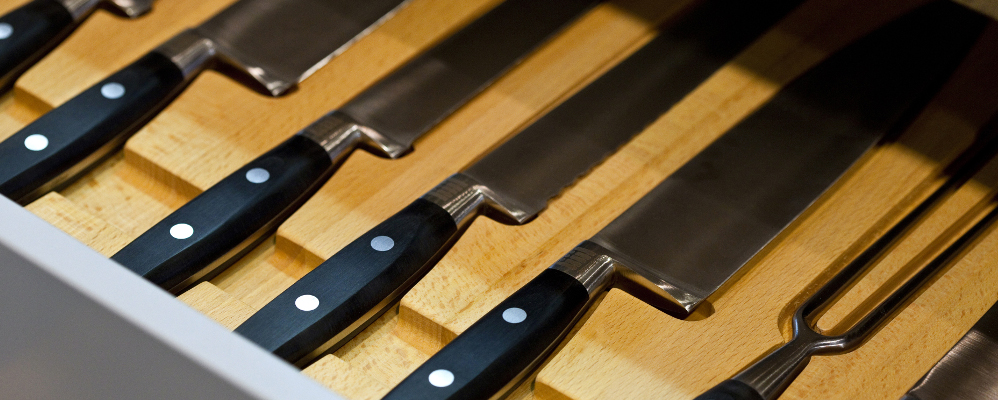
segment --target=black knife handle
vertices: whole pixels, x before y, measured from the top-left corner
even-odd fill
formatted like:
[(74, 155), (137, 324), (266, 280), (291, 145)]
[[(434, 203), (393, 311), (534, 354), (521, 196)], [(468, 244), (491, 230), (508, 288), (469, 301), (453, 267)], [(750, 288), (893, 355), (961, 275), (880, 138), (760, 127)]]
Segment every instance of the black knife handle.
[(0, 92), (6, 92), (20, 75), (39, 59), (49, 52), (58, 42), (71, 32), (76, 25), (72, 16), (65, 6), (55, 0), (34, 0), (0, 17), (0, 67)]
[(428, 271), (437, 257), (445, 252), (458, 230), (450, 214), (439, 206), (427, 200), (419, 199), (346, 246), (283, 292), (242, 324), (235, 331), (287, 361), (302, 364), (325, 351), (339, 346), (375, 319), (388, 307), (394, 303)]
[(553, 350), (586, 310), (589, 298), (586, 288), (576, 279), (558, 270), (547, 269), (492, 310), (432, 357), (393, 389), (384, 399), (486, 399), (511, 388), (527, 375)]
[(748, 385), (740, 381), (730, 379), (720, 383), (694, 399), (696, 400), (764, 400), (762, 396), (754, 389)]
[(328, 154), (320, 145), (309, 139), (296, 135), (241, 168), (213, 186), (152, 227), (112, 257), (116, 261), (165, 289), (176, 292), (201, 279), (209, 279), (230, 264), (263, 239), (318, 189), (330, 176), (335, 168)]
[(186, 82), (180, 69), (167, 57), (152, 51), (138, 60), (47, 113), (0, 144), (0, 194), (22, 204), (29, 202), (46, 191), (54, 189), (91, 166), (123, 143), (127, 137), (165, 106), (182, 88)]

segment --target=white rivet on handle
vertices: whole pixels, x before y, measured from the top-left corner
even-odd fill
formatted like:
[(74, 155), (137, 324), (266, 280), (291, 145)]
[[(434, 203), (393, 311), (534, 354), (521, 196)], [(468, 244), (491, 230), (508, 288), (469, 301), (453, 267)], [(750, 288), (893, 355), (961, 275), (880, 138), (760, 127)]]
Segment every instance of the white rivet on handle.
[(265, 182), (269, 179), (269, 173), (266, 169), (260, 168), (255, 168), (248, 170), (245, 176), (249, 182), (257, 184)]
[(118, 83), (114, 82), (104, 84), (101, 88), (101, 92), (102, 96), (108, 99), (117, 99), (123, 96), (125, 92), (124, 86)]
[(25, 138), (24, 143), (26, 148), (32, 151), (40, 151), (44, 149), (48, 146), (49, 142), (46, 136), (39, 134), (32, 134)]
[(505, 310), (502, 314), (504, 320), (509, 323), (516, 324), (522, 322), (526, 319), (527, 314), (524, 310), (520, 308), (513, 307)]
[(13, 31), (13, 27), (8, 23), (0, 23), (0, 40), (8, 38), (12, 35)]
[(303, 311), (310, 311), (314, 310), (318, 308), (319, 302), (318, 298), (312, 295), (307, 294), (298, 297), (295, 301), (295, 306), (299, 309)]
[(450, 385), (454, 382), (454, 377), (453, 373), (447, 370), (443, 369), (439, 369), (430, 373), (428, 377), (429, 382), (434, 386), (439, 387), (446, 387)]
[(378, 236), (373, 238), (370, 243), (372, 248), (377, 251), (383, 252), (392, 249), (394, 246), (394, 240), (387, 236)]
[(187, 239), (193, 235), (193, 227), (188, 224), (181, 223), (174, 225), (170, 228), (169, 232), (171, 236), (177, 239)]

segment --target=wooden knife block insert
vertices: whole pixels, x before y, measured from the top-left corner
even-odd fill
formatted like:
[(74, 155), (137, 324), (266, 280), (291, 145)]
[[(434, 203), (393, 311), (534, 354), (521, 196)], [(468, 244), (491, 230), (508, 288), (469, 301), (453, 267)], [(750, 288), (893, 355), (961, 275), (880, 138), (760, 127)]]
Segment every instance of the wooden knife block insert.
[[(996, 30), (987, 33), (958, 76), (900, 139), (876, 149), (733, 283), (711, 298), (710, 305), (688, 321), (675, 320), (621, 291), (612, 290), (575, 335), (513, 398), (568, 399), (688, 399), (731, 375), (789, 337), (784, 321), (818, 281), (832, 273), (941, 182), (937, 172), (971, 142), (976, 129), (996, 111)], [(508, 226), (480, 217), (441, 262), (393, 309), (346, 346), (305, 369), (305, 373), (351, 399), (377, 399), (443, 345), (582, 240), (588, 238), (709, 143), (772, 96), (779, 87), (844, 44), (921, 2), (902, 0), (874, 4), (844, 0), (811, 0), (609, 159), (555, 199), (537, 219), (523, 226)], [(399, 14), (304, 82), (296, 92), (277, 99), (258, 94), (215, 72), (205, 73), (118, 153), (70, 187), (37, 200), (26, 208), (108, 256), (197, 194), (360, 91), (402, 63), (495, 4), (498, 0), (415, 0)], [(179, 299), (232, 329), (331, 254), (500, 142), (649, 39), (655, 25), (683, 7), (683, 1), (623, 0), (600, 5), (417, 143), (413, 153), (393, 162), (357, 150), (331, 180), (270, 239), (215, 279), (188, 290)], [(897, 399), (934, 364), (997, 299), (997, 236), (996, 228), (861, 349), (847, 355), (815, 358), (782, 398)], [(0, 136), (4, 138), (188, 26), (192, 26), (228, 4), (230, 0), (175, 0), (158, 2), (151, 14), (133, 22), (98, 11), (70, 38), (18, 81), (15, 91), (0, 103)], [(876, 268), (819, 323), (823, 329), (833, 328), (858, 305), (870, 305), (913, 271), (906, 261), (997, 187), (996, 162), (942, 206), (895, 254)], [(4, 0), (0, 11), (5, 12), (23, 1)]]

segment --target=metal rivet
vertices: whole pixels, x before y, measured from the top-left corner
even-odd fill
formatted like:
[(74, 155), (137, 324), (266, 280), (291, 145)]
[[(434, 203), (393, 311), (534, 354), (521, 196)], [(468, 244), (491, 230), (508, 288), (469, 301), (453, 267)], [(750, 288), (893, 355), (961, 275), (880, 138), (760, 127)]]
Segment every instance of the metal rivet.
[(187, 239), (193, 235), (193, 227), (188, 224), (180, 223), (182, 224), (177, 224), (171, 227), (169, 232), (171, 236), (177, 239)]
[(383, 252), (392, 249), (394, 246), (394, 240), (387, 236), (378, 236), (373, 238), (370, 243), (372, 248), (377, 251)]
[(101, 93), (105, 98), (110, 99), (117, 99), (123, 96), (125, 92), (124, 86), (118, 83), (113, 82), (105, 84), (101, 87)]
[(26, 137), (24, 141), (24, 144), (27, 149), (34, 151), (40, 151), (44, 149), (48, 146), (49, 142), (47, 138), (43, 135), (39, 134), (33, 134)]
[(318, 308), (319, 302), (318, 298), (312, 295), (303, 295), (298, 297), (295, 301), (295, 306), (299, 309), (303, 311), (310, 311), (314, 310)]
[(246, 178), (249, 182), (257, 184), (265, 182), (269, 179), (269, 172), (262, 168), (254, 168), (249, 170), (246, 174)]
[(527, 315), (523, 309), (513, 307), (505, 310), (502, 314), (504, 320), (509, 323), (516, 324), (522, 322), (526, 319)]
[(439, 369), (430, 373), (428, 377), (429, 382), (434, 386), (439, 387), (446, 387), (450, 385), (454, 382), (454, 377), (453, 373), (447, 370), (443, 369)]
[(13, 31), (13, 27), (8, 23), (0, 23), (0, 40), (8, 38), (12, 35)]

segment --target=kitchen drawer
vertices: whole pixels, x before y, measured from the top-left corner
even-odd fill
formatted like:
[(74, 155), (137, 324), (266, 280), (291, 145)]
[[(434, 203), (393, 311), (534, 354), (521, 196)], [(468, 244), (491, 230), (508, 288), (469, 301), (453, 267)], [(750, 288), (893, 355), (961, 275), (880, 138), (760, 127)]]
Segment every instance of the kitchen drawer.
[[(116, 154), (75, 183), (24, 207), (94, 250), (95, 254), (46, 227), (9, 202), (0, 203), (0, 238), (18, 269), (34, 263), (75, 307), (95, 308), (102, 317), (130, 326), (117, 334), (164, 345), (135, 358), (166, 357), (179, 364), (146, 360), (150, 366), (191, 365), (207, 383), (180, 382), (268, 398), (297, 398), (335, 396), (234, 334), (226, 333), (326, 258), (500, 142), (650, 39), (656, 26), (683, 6), (683, 1), (623, 0), (601, 4), (420, 140), (413, 153), (394, 161), (355, 151), (324, 186), (270, 238), (216, 278), (186, 291), (176, 300), (96, 255), (110, 256), (149, 227), (222, 178), (361, 91), (416, 54), (499, 2), (495, 0), (416, 0), (284, 97), (270, 98), (213, 71), (206, 72)], [(788, 338), (787, 318), (815, 287), (942, 182), (939, 169), (971, 143), (977, 128), (997, 111), (997, 31), (994, 25), (939, 96), (900, 137), (871, 151), (821, 200), (690, 318), (679, 321), (618, 290), (611, 290), (570, 340), (512, 397), (548, 399), (690, 398), (730, 376)], [(304, 374), (349, 399), (377, 398), (507, 296), (602, 227), (730, 127), (764, 103), (783, 85), (836, 49), (923, 1), (810, 0), (624, 147), (554, 199), (537, 219), (518, 227), (480, 217), (428, 275), (391, 310), (345, 346), (304, 369)], [(949, 349), (997, 299), (997, 232), (995, 227), (862, 348), (847, 355), (816, 358), (781, 398), (897, 399)], [(180, 31), (228, 4), (230, 0), (172, 0), (162, 2), (146, 17), (133, 22), (99, 11), (62, 45), (25, 74), (0, 104), (0, 137), (5, 137)], [(819, 321), (821, 329), (842, 329), (855, 307), (869, 307), (916, 268), (907, 261), (996, 189), (996, 161), (943, 205), (897, 249), (902, 256), (889, 256)], [(219, 326), (185, 308), (184, 303), (219, 322)], [(4, 0), (0, 12), (21, 2)], [(979, 6), (996, 14), (996, 2)], [(85, 334), (64, 332), (67, 342)]]

